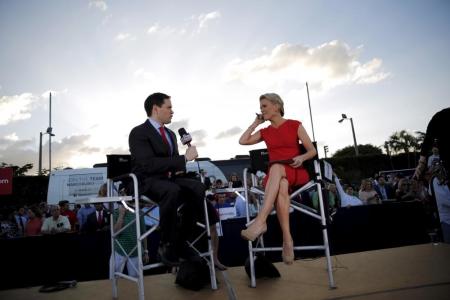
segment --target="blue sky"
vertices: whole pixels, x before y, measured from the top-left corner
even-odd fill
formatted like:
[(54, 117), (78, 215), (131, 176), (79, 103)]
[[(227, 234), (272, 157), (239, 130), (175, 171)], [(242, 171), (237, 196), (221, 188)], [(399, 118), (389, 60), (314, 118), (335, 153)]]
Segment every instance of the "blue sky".
[[(436, 111), (449, 106), (450, 50), (450, 1), (172, 1), (168, 2), (146, 1), (12, 1), (2, 0), (0, 8), (0, 161), (21, 165), (32, 161), (37, 167), (39, 131), (45, 131), (48, 125), (48, 92), (53, 90), (52, 123), (56, 136), (52, 140), (52, 167), (89, 167), (104, 160), (107, 153), (128, 153), (128, 132), (146, 119), (142, 104), (149, 94), (159, 91), (171, 94), (175, 112), (172, 128), (185, 127), (193, 136), (201, 156), (217, 159), (227, 159), (264, 145), (248, 147), (238, 145), (238, 138), (259, 109), (258, 95), (268, 92), (276, 92), (285, 100), (286, 117), (301, 120), (312, 138), (305, 84), (309, 82), (315, 134), (321, 154), (324, 145), (328, 145), (331, 153), (352, 143), (350, 123), (337, 123), (342, 112), (353, 117), (358, 143), (381, 145), (395, 130), (425, 131), (427, 122)], [(48, 139), (44, 135), (44, 153), (48, 151)], [(44, 167), (49, 165), (45, 154)]]

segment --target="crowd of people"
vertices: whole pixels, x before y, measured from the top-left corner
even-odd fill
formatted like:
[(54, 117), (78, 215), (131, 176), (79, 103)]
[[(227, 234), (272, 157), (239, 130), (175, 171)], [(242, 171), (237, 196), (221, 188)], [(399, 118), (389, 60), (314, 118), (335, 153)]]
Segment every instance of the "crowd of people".
[(91, 233), (97, 231), (108, 230), (110, 221), (109, 213), (103, 204), (96, 204), (93, 206), (89, 204), (81, 205), (74, 205), (70, 207), (69, 201), (65, 200), (61, 200), (57, 205), (49, 205), (45, 202), (42, 202), (38, 205), (24, 206), (5, 214), (0, 215), (1, 227), (0, 238), (16, 238), (33, 236), (46, 235), (68, 232)]

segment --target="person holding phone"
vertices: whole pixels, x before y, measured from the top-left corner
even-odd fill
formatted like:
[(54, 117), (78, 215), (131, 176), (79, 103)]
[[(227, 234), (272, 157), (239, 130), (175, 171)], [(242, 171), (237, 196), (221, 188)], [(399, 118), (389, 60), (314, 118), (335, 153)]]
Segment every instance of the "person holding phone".
[[(305, 185), (309, 180), (309, 176), (303, 166), (303, 162), (312, 158), (317, 154), (316, 150), (300, 121), (283, 118), (284, 114), (284, 104), (280, 96), (274, 93), (268, 93), (260, 96), (260, 115), (258, 114), (254, 121), (238, 140), (241, 145), (252, 145), (264, 141), (267, 147), (270, 160), (268, 174), (264, 179), (265, 193), (263, 206), (252, 224), (246, 229), (241, 231), (241, 236), (247, 240), (253, 241), (267, 230), (266, 220), (275, 205), (283, 237), (283, 244), (282, 259), (287, 264), (292, 264), (294, 259), (293, 242), (289, 225), (289, 207), (290, 203), (289, 192), (289, 187)], [(268, 120), (271, 125), (258, 131), (254, 132), (257, 127)], [(306, 152), (300, 153), (299, 141), (304, 145)]]

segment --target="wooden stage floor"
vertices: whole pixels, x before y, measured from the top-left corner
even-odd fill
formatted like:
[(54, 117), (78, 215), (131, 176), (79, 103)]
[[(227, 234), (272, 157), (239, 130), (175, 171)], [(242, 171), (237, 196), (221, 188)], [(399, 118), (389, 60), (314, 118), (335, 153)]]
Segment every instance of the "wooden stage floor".
[[(215, 292), (207, 286), (198, 292), (186, 290), (174, 284), (175, 277), (171, 274), (145, 276), (145, 291), (146, 299), (162, 299), (166, 300), (189, 299), (257, 299), (261, 300), (270, 299), (372, 299), (450, 299), (450, 244), (425, 244), (420, 245), (332, 256), (334, 275), (337, 289), (329, 290), (325, 259), (321, 258), (313, 260), (297, 260), (290, 267), (278, 262), (276, 266), (282, 275), (279, 279), (258, 279), (256, 288), (249, 288), (249, 280), (243, 267), (233, 267), (224, 272), (218, 272), (219, 287)], [(0, 291), (0, 299), (48, 300), (59, 299), (69, 300), (88, 299), (102, 300), (112, 299), (110, 280), (81, 282), (74, 288), (47, 294), (39, 293), (37, 287)], [(119, 299), (137, 299), (137, 288), (135, 283), (119, 279)]]

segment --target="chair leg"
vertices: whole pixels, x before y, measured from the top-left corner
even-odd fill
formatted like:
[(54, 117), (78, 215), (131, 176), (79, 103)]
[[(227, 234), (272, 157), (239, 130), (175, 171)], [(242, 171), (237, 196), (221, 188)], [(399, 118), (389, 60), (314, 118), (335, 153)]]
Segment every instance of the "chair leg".
[(248, 241), (249, 255), (250, 270), (251, 278), (251, 282), (250, 286), (254, 288), (256, 287), (255, 267), (254, 263), (255, 259), (255, 256), (253, 252), (253, 245), (251, 241)]
[(329, 283), (330, 288), (333, 289), (335, 288), (334, 278), (332, 272), (332, 266), (330, 253), (329, 246), (327, 228), (327, 221), (325, 211), (325, 206), (323, 200), (324, 199), (322, 191), (322, 186), (320, 183), (316, 183), (319, 199), (319, 203), (321, 218), (322, 229), (324, 246), (325, 247), (325, 251), (327, 262), (327, 267)]

